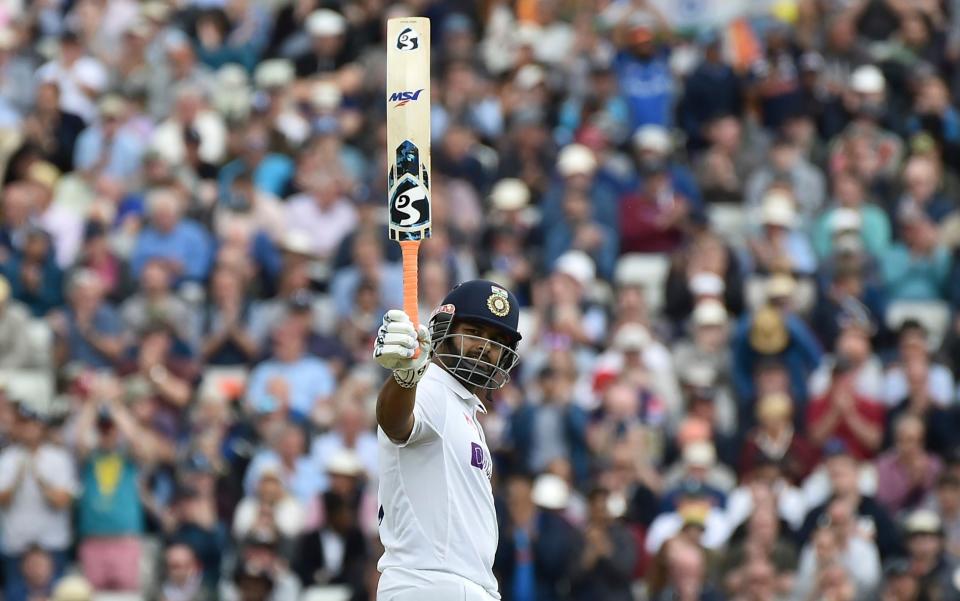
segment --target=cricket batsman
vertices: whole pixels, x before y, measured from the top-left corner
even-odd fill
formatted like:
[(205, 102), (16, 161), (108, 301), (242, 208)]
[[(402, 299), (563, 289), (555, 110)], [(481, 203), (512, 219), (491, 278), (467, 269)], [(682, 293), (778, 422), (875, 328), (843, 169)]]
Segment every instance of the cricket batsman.
[(518, 360), (516, 349), (519, 341), (517, 299), (511, 292), (489, 280), (472, 280), (456, 286), (434, 312), (427, 326), (416, 329), (407, 314), (398, 309), (386, 312), (375, 344), (374, 357), (379, 364), (393, 372), (378, 394), (377, 411), (380, 469), (379, 506), (380, 534), (385, 551), (377, 567), (381, 574), (378, 589), (379, 601), (488, 601), (500, 598), (492, 569), (498, 542), (498, 529), (491, 484), (492, 460), (476, 413), (487, 413), (479, 394), (505, 386)]

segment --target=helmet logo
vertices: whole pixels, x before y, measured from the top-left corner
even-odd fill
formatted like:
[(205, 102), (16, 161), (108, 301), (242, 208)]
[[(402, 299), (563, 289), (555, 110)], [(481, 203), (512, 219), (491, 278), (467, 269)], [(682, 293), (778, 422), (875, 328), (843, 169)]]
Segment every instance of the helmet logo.
[(444, 314), (453, 315), (455, 312), (455, 306), (452, 304), (445, 304), (440, 306), (433, 312), (433, 316), (443, 313)]
[(487, 306), (491, 313), (498, 317), (505, 317), (510, 311), (510, 304), (507, 298), (495, 293), (489, 296), (487, 300)]

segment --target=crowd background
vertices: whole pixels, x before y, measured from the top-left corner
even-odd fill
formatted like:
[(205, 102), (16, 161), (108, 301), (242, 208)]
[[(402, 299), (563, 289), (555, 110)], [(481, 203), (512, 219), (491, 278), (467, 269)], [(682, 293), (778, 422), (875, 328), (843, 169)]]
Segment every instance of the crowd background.
[(913, 601), (960, 599), (960, 436), (957, 420), (960, 359), (960, 112), (960, 3), (955, 0), (292, 0), (1, 0), (0, 5), (0, 445), (0, 556), (6, 601), (117, 599), (281, 601), (371, 599), (376, 588), (377, 541), (375, 394), (385, 375), (371, 360), (372, 341), (385, 309), (402, 306), (398, 247), (385, 237), (385, 19), (405, 14), (432, 17), (434, 234), (420, 249), (421, 316), (427, 316), (455, 282), (487, 276), (514, 290), (523, 304), (521, 364), (482, 420), (496, 461), (493, 479), (502, 532), (495, 567), (504, 600)]

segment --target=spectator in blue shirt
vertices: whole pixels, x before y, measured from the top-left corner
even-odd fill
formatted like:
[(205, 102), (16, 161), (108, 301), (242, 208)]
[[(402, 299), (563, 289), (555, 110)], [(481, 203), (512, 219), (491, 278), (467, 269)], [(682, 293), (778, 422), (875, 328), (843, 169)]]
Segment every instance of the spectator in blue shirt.
[(246, 131), (242, 140), (241, 156), (221, 167), (219, 175), (220, 199), (232, 198), (230, 193), (233, 180), (240, 174), (248, 171), (252, 172), (254, 184), (257, 189), (275, 196), (283, 198), (287, 196), (288, 186), (294, 174), (295, 166), (292, 160), (287, 156), (269, 151), (269, 133), (260, 126), (254, 125)]
[(647, 18), (638, 18), (629, 28), (627, 35), (627, 47), (620, 52), (615, 61), (615, 69), (618, 75), (621, 90), (631, 110), (631, 129), (635, 130), (644, 125), (651, 124), (670, 127), (673, 121), (674, 101), (676, 86), (669, 62), (669, 50), (657, 46), (655, 24)]
[(923, 211), (907, 206), (900, 214), (900, 225), (902, 232), (902, 241), (893, 245), (883, 258), (881, 267), (890, 300), (937, 300), (945, 297), (951, 265), (951, 258), (947, 249), (938, 243), (935, 226)]
[(139, 173), (142, 157), (145, 150), (145, 143), (132, 131), (124, 128), (127, 108), (124, 100), (116, 96), (107, 96), (99, 104), (100, 119), (83, 131), (78, 138), (74, 150), (74, 166), (92, 181), (104, 176), (116, 181), (129, 181)]
[(802, 318), (783, 309), (770, 305), (744, 317), (737, 326), (732, 337), (733, 364), (732, 381), (741, 406), (741, 428), (749, 428), (755, 416), (753, 408), (757, 393), (754, 377), (757, 367), (769, 359), (775, 359), (785, 365), (789, 379), (789, 391), (793, 399), (807, 400), (807, 382), (811, 373), (819, 366), (823, 352), (816, 338)]
[(86, 270), (80, 270), (73, 274), (68, 285), (68, 309), (51, 317), (51, 328), (55, 335), (55, 352), (59, 364), (78, 363), (97, 369), (114, 367), (122, 357), (124, 346), (122, 324), (119, 314), (104, 300), (103, 287), (96, 273)]
[(29, 307), (34, 317), (43, 317), (50, 311), (63, 305), (63, 274), (56, 262), (50, 235), (39, 229), (27, 228), (25, 234), (21, 253), (15, 255), (3, 265), (3, 271), (10, 284), (12, 296)]
[(290, 414), (295, 420), (302, 422), (309, 419), (317, 403), (331, 395), (335, 385), (335, 377), (326, 362), (306, 354), (306, 338), (300, 328), (291, 321), (285, 321), (273, 331), (273, 357), (259, 364), (251, 373), (248, 387), (247, 400), (255, 413), (273, 413), (279, 411)]
[(679, 124), (687, 135), (689, 150), (693, 151), (707, 148), (708, 142), (705, 129), (707, 124), (718, 115), (740, 115), (744, 104), (743, 83), (732, 67), (725, 62), (722, 50), (722, 40), (717, 33), (712, 32), (704, 40), (704, 58), (687, 79), (682, 100), (678, 109)]
[(148, 260), (158, 258), (166, 260), (171, 271), (179, 281), (201, 282), (205, 280), (211, 265), (212, 243), (208, 232), (199, 224), (182, 216), (182, 211), (177, 193), (170, 189), (158, 189), (148, 195), (149, 224), (138, 236), (131, 259), (131, 268), (134, 277), (139, 278), (141, 271)]

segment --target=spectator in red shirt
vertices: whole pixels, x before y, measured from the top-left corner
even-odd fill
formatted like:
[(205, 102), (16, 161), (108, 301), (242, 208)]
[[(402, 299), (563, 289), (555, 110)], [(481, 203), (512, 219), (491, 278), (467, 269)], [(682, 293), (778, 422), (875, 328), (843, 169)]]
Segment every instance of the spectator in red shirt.
[(826, 394), (811, 402), (807, 411), (807, 426), (810, 439), (816, 446), (821, 447), (827, 439), (838, 438), (848, 446), (852, 455), (860, 460), (872, 458), (880, 447), (883, 439), (884, 409), (880, 404), (857, 394), (855, 388), (855, 373), (852, 363), (844, 357), (839, 357), (834, 367), (831, 384)]
[(665, 160), (648, 160), (641, 165), (644, 179), (640, 189), (621, 198), (619, 223), (621, 244), (620, 252), (657, 253), (675, 251), (684, 240), (684, 230), (689, 220), (690, 212), (690, 201), (672, 187), (668, 164)]
[(793, 426), (793, 403), (786, 393), (771, 393), (763, 396), (757, 406), (758, 427), (751, 431), (744, 443), (739, 462), (739, 474), (742, 479), (765, 461), (775, 461), (782, 465), (784, 475), (792, 484), (799, 485), (817, 464), (819, 453), (805, 438), (797, 434)]

